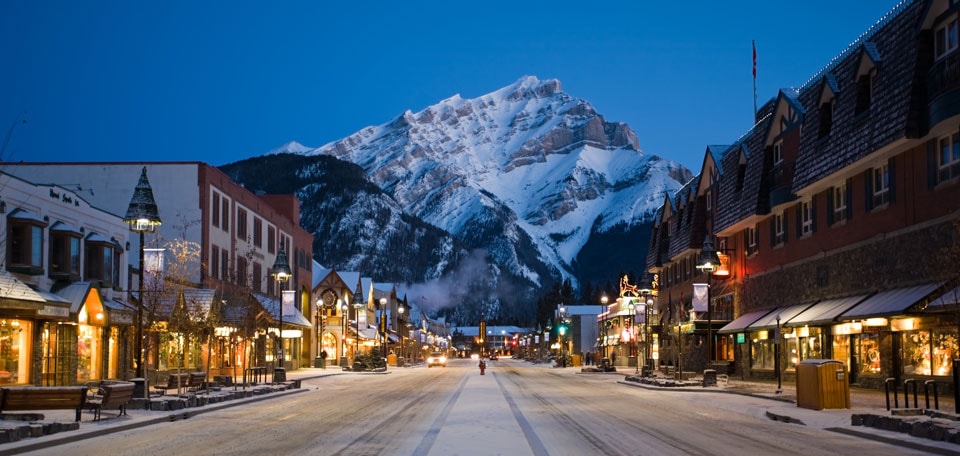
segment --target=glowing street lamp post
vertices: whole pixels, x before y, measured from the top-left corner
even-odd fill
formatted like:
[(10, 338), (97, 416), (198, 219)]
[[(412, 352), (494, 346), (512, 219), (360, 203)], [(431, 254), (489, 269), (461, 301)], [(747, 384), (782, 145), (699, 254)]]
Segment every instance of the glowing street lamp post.
[[(130, 226), (131, 231), (139, 233), (139, 280), (137, 314), (136, 341), (135, 346), (137, 364), (136, 365), (136, 377), (144, 378), (143, 327), (144, 323), (143, 319), (144, 305), (143, 295), (145, 286), (144, 281), (145, 266), (144, 254), (145, 232), (153, 232), (162, 223), (158, 213), (158, 209), (147, 175), (147, 170), (144, 165), (126, 214), (123, 220)], [(143, 392), (146, 394), (146, 387)]]
[(272, 274), (278, 284), (279, 304), (279, 309), (278, 313), (279, 319), (278, 335), (279, 347), (278, 352), (280, 357), (275, 363), (273, 378), (274, 383), (286, 381), (285, 370), (284, 342), (283, 341), (283, 297), (284, 285), (290, 278), (292, 274), (283, 246), (281, 245), (272, 268)]
[(342, 329), (341, 336), (340, 367), (347, 367), (346, 344), (346, 326), (348, 306), (342, 299), (338, 299), (338, 307), (341, 312), (341, 319)]

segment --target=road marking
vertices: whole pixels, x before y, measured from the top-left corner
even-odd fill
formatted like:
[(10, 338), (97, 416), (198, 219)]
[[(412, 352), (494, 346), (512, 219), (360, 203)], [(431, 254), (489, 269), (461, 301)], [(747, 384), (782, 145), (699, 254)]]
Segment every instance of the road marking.
[(503, 394), (529, 445), (535, 456), (549, 456), (549, 453), (529, 423), (525, 418), (510, 394), (506, 389), (500, 379), (500, 374), (494, 373), (497, 383)]
[(424, 436), (420, 443), (412, 454), (415, 456), (427, 456), (435, 443), (438, 435), (454, 405), (457, 401), (469, 377), (464, 376), (455, 393), (451, 396), (446, 405)]

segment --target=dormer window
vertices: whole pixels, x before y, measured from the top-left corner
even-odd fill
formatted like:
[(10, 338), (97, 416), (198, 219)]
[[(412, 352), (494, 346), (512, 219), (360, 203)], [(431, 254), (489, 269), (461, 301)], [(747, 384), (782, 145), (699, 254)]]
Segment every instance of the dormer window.
[(953, 17), (937, 27), (934, 33), (934, 50), (936, 59), (940, 59), (946, 56), (956, 50), (958, 46), (958, 19)]
[(777, 140), (773, 145), (773, 165), (776, 166), (782, 164), (783, 160), (782, 144), (782, 140)]
[(865, 113), (870, 109), (872, 98), (872, 85), (873, 81), (872, 72), (860, 75), (856, 83), (857, 96), (855, 108), (855, 115), (859, 115)]
[(879, 53), (874, 43), (868, 42), (863, 45), (863, 52), (861, 57), (859, 63), (854, 81), (855, 85), (856, 95), (854, 115), (858, 116), (869, 112), (872, 104), (873, 87), (877, 74), (877, 66), (880, 61)]

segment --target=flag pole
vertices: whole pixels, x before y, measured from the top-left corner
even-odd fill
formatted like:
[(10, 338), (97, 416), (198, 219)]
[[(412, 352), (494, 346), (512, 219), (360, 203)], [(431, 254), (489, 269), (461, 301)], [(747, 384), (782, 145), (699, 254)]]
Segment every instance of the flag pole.
[(753, 99), (754, 117), (753, 122), (756, 122), (757, 108), (757, 53), (756, 49), (755, 40), (752, 40), (752, 59), (753, 67), (752, 65), (753, 85)]

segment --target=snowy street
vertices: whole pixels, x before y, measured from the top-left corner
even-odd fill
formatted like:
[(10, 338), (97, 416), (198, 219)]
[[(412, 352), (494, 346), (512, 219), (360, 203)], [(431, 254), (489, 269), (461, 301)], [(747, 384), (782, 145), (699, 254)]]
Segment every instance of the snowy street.
[(301, 393), (205, 413), (185, 420), (162, 423), (61, 445), (26, 454), (121, 455), (192, 454), (264, 455), (281, 454), (354, 455), (542, 455), (603, 454), (607, 455), (844, 454), (900, 455), (924, 453), (819, 429), (816, 425), (805, 426), (768, 420), (763, 413), (773, 400), (738, 395), (643, 389), (617, 384), (623, 374), (581, 374), (576, 369), (556, 369), (511, 359), (490, 362), (483, 377), (472, 361), (453, 359), (447, 367), (391, 369), (388, 374), (344, 374), (303, 380)]

